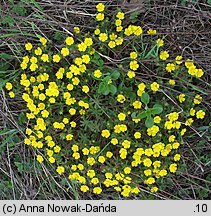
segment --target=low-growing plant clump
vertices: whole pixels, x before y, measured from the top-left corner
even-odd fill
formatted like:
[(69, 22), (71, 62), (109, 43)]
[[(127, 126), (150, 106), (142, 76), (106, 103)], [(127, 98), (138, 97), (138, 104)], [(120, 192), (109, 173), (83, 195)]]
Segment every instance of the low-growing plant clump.
[[(133, 24), (126, 25), (125, 15), (121, 10), (116, 14), (106, 16), (104, 3), (97, 4), (96, 27), (92, 32), (82, 35), (79, 27), (75, 26), (73, 35), (67, 37), (61, 50), (55, 49), (53, 44), (44, 37), (40, 37), (40, 44), (33, 44), (28, 41), (25, 45), (26, 53), (20, 65), (22, 72), (19, 82), (15, 81), (6, 83), (6, 88), (10, 97), (22, 97), (28, 110), (26, 114), (26, 137), (23, 143), (36, 149), (36, 158), (39, 163), (48, 162), (54, 165), (56, 172), (60, 175), (67, 175), (70, 181), (76, 183), (82, 192), (91, 192), (98, 194), (115, 191), (126, 197), (140, 193), (140, 185), (146, 185), (152, 193), (156, 193), (166, 176), (174, 175), (180, 167), (181, 152), (180, 148), (183, 144), (183, 138), (193, 123), (205, 118), (205, 110), (201, 105), (202, 97), (197, 89), (192, 87), (195, 82), (199, 82), (204, 72), (189, 59), (184, 60), (182, 56), (173, 56), (173, 53), (165, 48), (165, 40), (157, 35), (155, 29), (144, 29), (140, 26)], [(145, 65), (149, 66), (153, 75), (150, 80)]]

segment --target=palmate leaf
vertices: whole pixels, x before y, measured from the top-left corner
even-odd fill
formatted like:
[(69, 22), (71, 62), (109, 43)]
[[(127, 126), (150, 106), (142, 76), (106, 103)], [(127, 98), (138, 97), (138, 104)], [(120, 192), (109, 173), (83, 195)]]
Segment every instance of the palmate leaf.
[(120, 77), (120, 73), (116, 70), (112, 72), (110, 76), (112, 80), (116, 80)]
[(137, 118), (142, 119), (146, 117), (147, 115), (146, 111), (143, 112), (137, 115)]
[(163, 109), (162, 105), (156, 104), (153, 106), (154, 107), (150, 109), (151, 114), (154, 115), (162, 113)]
[(147, 128), (151, 128), (153, 126), (154, 122), (152, 117), (150, 116), (152, 115), (148, 116), (147, 117), (145, 123), (145, 124)]
[(141, 101), (145, 104), (147, 105), (149, 103), (150, 99), (149, 95), (147, 94), (149, 93), (144, 92), (141, 97)]
[(111, 84), (108, 85), (109, 92), (113, 95), (115, 95), (117, 91), (117, 90), (116, 86), (115, 86)]

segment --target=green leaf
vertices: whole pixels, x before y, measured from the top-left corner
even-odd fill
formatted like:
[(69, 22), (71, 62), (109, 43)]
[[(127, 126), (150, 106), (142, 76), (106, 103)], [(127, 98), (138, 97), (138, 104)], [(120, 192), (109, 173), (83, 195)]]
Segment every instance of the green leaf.
[(110, 76), (109, 76), (105, 76), (107, 77), (103, 78), (103, 81), (106, 85), (108, 82), (111, 78)]
[(207, 3), (211, 5), (211, 0), (207, 0)]
[(19, 123), (22, 125), (27, 122), (27, 119), (25, 113), (21, 112), (18, 117)]
[(115, 86), (111, 84), (109, 85), (108, 86), (109, 91), (113, 94), (111, 95), (115, 95), (117, 91), (117, 90), (116, 86)]
[(108, 95), (110, 92), (109, 88), (107, 83), (103, 82), (101, 82), (98, 89), (98, 93), (105, 95)]
[(143, 112), (137, 115), (137, 118), (142, 119), (146, 117), (147, 115), (146, 111)]
[(134, 111), (131, 115), (132, 119), (136, 119), (137, 117), (136, 118), (136, 113)]
[(132, 87), (124, 87), (122, 88), (117, 89), (120, 91), (123, 91), (125, 96), (129, 97), (132, 101), (134, 99), (135, 101), (136, 95), (133, 90)]
[(16, 129), (8, 129), (7, 128), (3, 129), (0, 133), (0, 136), (5, 135), (16, 133), (19, 131)]
[(135, 23), (136, 22), (138, 17), (140, 14), (140, 12), (138, 11), (133, 12), (130, 16), (130, 19), (132, 23)]
[(111, 73), (111, 78), (112, 80), (116, 80), (120, 77), (120, 73), (116, 70), (115, 71)]
[(149, 93), (144, 92), (141, 97), (141, 101), (145, 104), (147, 105), (149, 103), (150, 99), (149, 95), (147, 94)]
[(98, 93), (102, 94), (105, 90), (106, 92), (106, 88), (107, 88), (104, 82), (101, 82), (99, 85), (98, 89)]
[(147, 128), (151, 128), (153, 126), (154, 122), (152, 117), (150, 116), (148, 116), (145, 122), (145, 124)]
[(4, 87), (7, 82), (7, 80), (4, 80), (0, 78), (0, 90)]
[(15, 21), (13, 17), (6, 15), (8, 16), (3, 17), (0, 21), (2, 24), (8, 24), (9, 26), (13, 25)]
[(153, 106), (154, 107), (150, 109), (151, 114), (154, 115), (162, 113), (163, 109), (162, 105), (158, 104), (156, 104)]

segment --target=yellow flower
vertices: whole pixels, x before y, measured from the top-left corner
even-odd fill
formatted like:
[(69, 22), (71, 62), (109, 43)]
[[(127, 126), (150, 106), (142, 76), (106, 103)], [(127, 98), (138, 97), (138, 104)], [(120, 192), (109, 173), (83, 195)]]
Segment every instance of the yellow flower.
[(130, 148), (131, 142), (129, 140), (125, 140), (122, 142), (122, 146), (126, 149)]
[(169, 58), (169, 56), (168, 51), (162, 51), (160, 54), (160, 58), (161, 60), (165, 60)]
[(49, 58), (48, 54), (42, 54), (41, 59), (43, 62), (49, 62)]
[(140, 139), (141, 137), (141, 133), (139, 132), (135, 132), (134, 135), (135, 139)]
[(130, 54), (130, 58), (135, 59), (139, 56), (138, 55), (136, 52), (131, 52)]
[(129, 70), (127, 74), (127, 76), (131, 79), (135, 77), (136, 75), (134, 71)]
[(116, 29), (117, 32), (121, 32), (123, 29), (123, 27), (121, 26), (117, 26)]
[(113, 139), (112, 137), (111, 142), (113, 145), (117, 145), (118, 143), (118, 139), (114, 138)]
[(164, 46), (164, 41), (161, 39), (157, 39), (156, 42), (158, 47), (160, 47)]
[(93, 189), (93, 193), (97, 194), (101, 194), (102, 193), (102, 189), (100, 187), (96, 187)]
[(166, 67), (166, 70), (169, 72), (171, 72), (175, 70), (176, 68), (175, 64), (171, 63), (168, 63)]
[(109, 130), (102, 130), (101, 135), (103, 137), (107, 138), (111, 135), (110, 134)]
[(153, 193), (156, 193), (158, 190), (158, 188), (156, 187), (152, 187), (150, 191)]
[(147, 129), (147, 134), (150, 136), (156, 136), (156, 135), (159, 131), (159, 127), (155, 125), (151, 126), (153, 127)]
[(182, 137), (185, 133), (187, 129), (185, 127), (184, 129), (182, 129), (180, 134), (181, 134)]
[(170, 170), (170, 172), (175, 173), (177, 169), (177, 164), (173, 163), (175, 164), (171, 164), (169, 168)]
[(140, 101), (136, 101), (132, 103), (134, 104), (133, 105), (134, 109), (141, 109), (142, 103)]
[(105, 161), (106, 160), (104, 156), (99, 156), (98, 159), (99, 162), (103, 164)]
[(66, 136), (66, 140), (69, 141), (73, 139), (73, 135), (71, 134), (67, 134)]
[(146, 184), (152, 185), (151, 184), (155, 183), (155, 179), (152, 177), (151, 177), (146, 180)]
[(55, 98), (49, 98), (49, 102), (53, 104), (54, 102), (55, 104)]
[(56, 171), (60, 176), (63, 172), (64, 174), (65, 168), (62, 166), (58, 166), (56, 170)]
[(155, 35), (156, 34), (156, 30), (154, 29), (149, 29), (147, 32), (147, 34), (151, 35)]
[(152, 161), (148, 158), (144, 159), (143, 162), (144, 166), (149, 167), (152, 165)]
[(90, 62), (90, 58), (89, 55), (85, 54), (87, 55), (83, 55), (82, 58), (82, 62), (86, 64), (88, 64)]
[(161, 122), (161, 118), (159, 116), (155, 116), (153, 120), (155, 122), (153, 123), (159, 124)]
[(35, 63), (36, 64), (38, 60), (37, 59), (36, 57), (32, 56), (30, 59), (31, 64), (32, 63)]
[(96, 19), (99, 21), (105, 20), (104, 19), (104, 14), (103, 13), (99, 13), (96, 15)]
[(99, 3), (96, 7), (98, 12), (103, 12), (105, 8), (104, 4), (103, 3)]
[(58, 63), (60, 60), (61, 59), (59, 55), (55, 54), (57, 55), (53, 55), (53, 62), (54, 62)]
[(205, 116), (205, 112), (202, 110), (198, 110), (200, 111), (197, 111), (196, 115), (197, 119), (203, 119)]
[(55, 163), (55, 158), (53, 157), (49, 157), (48, 159), (50, 163)]
[(99, 38), (100, 41), (104, 42), (108, 39), (108, 35), (105, 33), (100, 33)]
[(80, 171), (84, 170), (84, 165), (82, 164), (78, 164), (78, 168)]
[(117, 35), (113, 33), (109, 35), (110, 40), (116, 40), (117, 39)]
[(169, 142), (174, 142), (176, 137), (173, 135), (169, 136), (169, 140), (168, 138)]
[(49, 116), (49, 112), (47, 110), (43, 110), (41, 113), (41, 114), (43, 118), (47, 118)]
[(89, 187), (86, 185), (82, 185), (80, 188), (81, 191), (85, 193), (85, 192), (89, 191)]
[(127, 116), (123, 113), (119, 113), (118, 115), (118, 119), (121, 121), (124, 121), (126, 117)]
[(122, 21), (119, 19), (115, 21), (115, 25), (118, 27), (122, 25)]
[(174, 59), (176, 60), (176, 64), (180, 65), (181, 63), (182, 65), (182, 58), (184, 57), (180, 56), (178, 56)]
[(123, 38), (119, 37), (115, 40), (117, 46), (118, 45), (122, 45), (124, 40)]
[(81, 33), (80, 32), (80, 28), (76, 26), (74, 28), (74, 32), (77, 34)]
[(159, 173), (160, 176), (163, 177), (167, 175), (167, 171), (165, 170), (160, 170)]
[(168, 119), (171, 121), (176, 121), (178, 119), (179, 115), (177, 112), (172, 112), (174, 113), (170, 113), (168, 116)]
[(65, 47), (63, 47), (61, 51), (61, 54), (65, 57), (69, 55), (69, 49)]
[(175, 85), (175, 80), (170, 79), (169, 82), (170, 85)]
[(86, 93), (90, 92), (89, 91), (89, 87), (85, 85), (85, 86), (82, 87), (82, 91)]
[(7, 82), (5, 86), (5, 87), (8, 91), (12, 89), (13, 87), (13, 85), (9, 82)]
[(98, 29), (95, 29), (94, 33), (95, 35), (99, 35), (101, 33), (100, 29), (96, 28)]
[(118, 19), (123, 20), (124, 18), (124, 13), (122, 12), (118, 12), (116, 16)]
[(153, 82), (150, 86), (151, 86), (151, 90), (154, 92), (158, 91), (159, 87), (159, 84), (157, 82)]
[(99, 70), (95, 70), (94, 73), (94, 77), (99, 78), (102, 76), (102, 72)]
[(45, 160), (44, 159), (41, 155), (37, 155), (37, 156), (36, 160), (40, 163), (41, 163)]
[(194, 108), (191, 108), (189, 112), (190, 115), (193, 116), (195, 115), (196, 111)]
[(40, 40), (41, 43), (44, 47), (46, 45), (47, 41), (44, 37), (41, 37)]
[(78, 44), (78, 50), (81, 52), (85, 52), (87, 48), (87, 45), (84, 43), (80, 43), (82, 44)]
[(200, 78), (201, 77), (204, 75), (204, 71), (201, 69), (196, 69), (195, 72), (195, 76)]
[(131, 168), (129, 167), (125, 167), (124, 170), (125, 175), (126, 174), (130, 174), (131, 172)]
[(134, 71), (136, 71), (139, 67), (139, 65), (137, 61), (135, 60), (133, 61), (131, 61), (130, 64), (130, 69)]
[(69, 46), (73, 44), (74, 44), (74, 40), (73, 37), (67, 37), (65, 41), (68, 46), (69, 44)]
[(63, 118), (63, 122), (64, 124), (68, 124), (69, 122), (68, 118)]
[(111, 49), (116, 47), (116, 45), (115, 41), (110, 41), (108, 44), (108, 45)]
[(180, 94), (179, 97), (179, 102), (182, 103), (185, 101), (185, 94)]
[(200, 95), (196, 95), (194, 99), (194, 104), (200, 104), (202, 100), (202, 97)]
[(77, 85), (76, 86), (79, 84), (80, 80), (76, 77), (73, 77), (75, 78), (72, 78), (72, 81), (73, 85)]
[(72, 108), (69, 110), (70, 115), (75, 115), (76, 113), (76, 109)]
[(75, 128), (76, 126), (76, 122), (72, 121), (73, 122), (70, 122), (71, 127)]
[(91, 46), (93, 43), (93, 42), (92, 38), (85, 38), (84, 42), (87, 47)]
[(31, 43), (26, 43), (25, 45), (25, 49), (28, 51), (30, 51), (33, 47)]
[(95, 160), (93, 157), (89, 157), (87, 160), (87, 164), (91, 166), (95, 164), (96, 161)]
[(72, 149), (73, 152), (75, 152), (79, 151), (79, 149), (78, 145), (73, 145), (71, 149)]
[(181, 157), (180, 154), (175, 154), (174, 159), (174, 161), (179, 161)]
[(34, 54), (35, 52), (35, 55), (39, 56), (42, 55), (42, 50), (39, 46), (36, 50), (35, 48)]
[(120, 103), (124, 103), (126, 99), (124, 95), (120, 94), (117, 96), (117, 101)]

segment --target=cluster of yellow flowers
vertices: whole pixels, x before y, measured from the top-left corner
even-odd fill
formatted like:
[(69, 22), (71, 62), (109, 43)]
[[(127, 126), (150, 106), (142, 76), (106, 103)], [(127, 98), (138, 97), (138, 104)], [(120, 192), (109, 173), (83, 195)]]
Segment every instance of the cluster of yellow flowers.
[[(58, 52), (53, 53), (49, 50), (50, 45), (44, 37), (40, 38), (40, 45), (36, 47), (30, 43), (26, 43), (25, 48), (28, 53), (23, 59), (20, 66), (23, 71), (19, 82), (22, 87), (21, 95), (28, 110), (26, 114), (28, 121), (26, 132), (27, 137), (24, 141), (26, 145), (30, 145), (39, 150), (37, 161), (41, 163), (46, 159), (51, 163), (56, 165), (56, 171), (59, 175), (68, 174), (70, 181), (77, 181), (80, 185), (80, 190), (84, 192), (91, 191), (96, 194), (100, 194), (104, 190), (111, 188), (126, 197), (140, 192), (140, 179), (153, 193), (158, 191), (157, 180), (177, 171), (177, 164), (180, 160), (179, 148), (182, 143), (182, 137), (193, 122), (193, 118), (200, 119), (205, 118), (205, 112), (196, 106), (202, 102), (202, 97), (196, 94), (187, 117), (175, 110), (169, 111), (169, 107), (161, 113), (152, 114), (149, 107), (153, 106), (158, 101), (162, 94), (162, 85), (158, 81), (148, 83), (136, 80), (136, 73), (141, 71), (140, 56), (138, 50), (131, 49), (127, 54), (126, 59), (130, 61), (125, 64), (121, 74), (121, 79), (133, 84), (131, 97), (124, 89), (117, 90), (117, 95), (98, 96), (96, 86), (105, 79), (109, 72), (109, 67), (96, 65), (96, 58), (101, 58), (97, 49), (99, 43), (107, 50), (114, 49), (128, 42), (127, 38), (131, 36), (138, 38), (142, 34), (143, 30), (140, 26), (134, 25), (125, 26), (124, 21), (125, 15), (122, 11), (118, 11), (113, 22), (115, 28), (114, 32), (104, 28), (105, 20), (105, 4), (99, 3), (96, 7), (98, 12), (95, 19), (100, 23), (94, 31), (93, 36), (87, 36), (78, 42), (74, 36), (66, 38), (64, 47)], [(183, 64), (182, 56), (176, 56), (175, 62), (166, 64), (165, 68), (169, 77)], [(187, 60), (185, 64), (189, 74), (196, 77), (201, 77), (203, 73), (202, 69), (197, 69), (193, 62)], [(95, 121), (100, 118), (100, 128), (90, 131), (86, 129), (82, 123), (85, 119)], [(165, 61), (170, 57), (168, 50), (163, 50), (159, 52), (160, 60)], [(5, 86), (11, 98), (15, 97), (12, 84), (8, 82)], [(163, 39), (158, 38), (154, 44), (159, 49), (165, 45)], [(144, 118), (149, 119), (149, 113), (153, 124), (149, 127), (144, 126)], [(147, 102), (142, 98), (145, 92), (156, 101)], [(177, 97), (180, 103), (186, 103), (186, 95), (182, 93)], [(150, 29), (146, 32), (153, 38), (157, 30)], [(116, 82), (110, 77), (106, 81), (108, 86)], [(74, 34), (80, 34), (80, 27), (74, 27)], [(170, 78), (168, 83), (174, 87), (176, 81)], [(101, 115), (93, 114), (96, 110), (103, 111)], [(84, 141), (80, 138), (84, 134), (88, 138)], [(92, 96), (96, 94), (99, 98)], [(121, 66), (116, 69), (121, 70)], [(171, 113), (166, 115), (167, 111)]]

